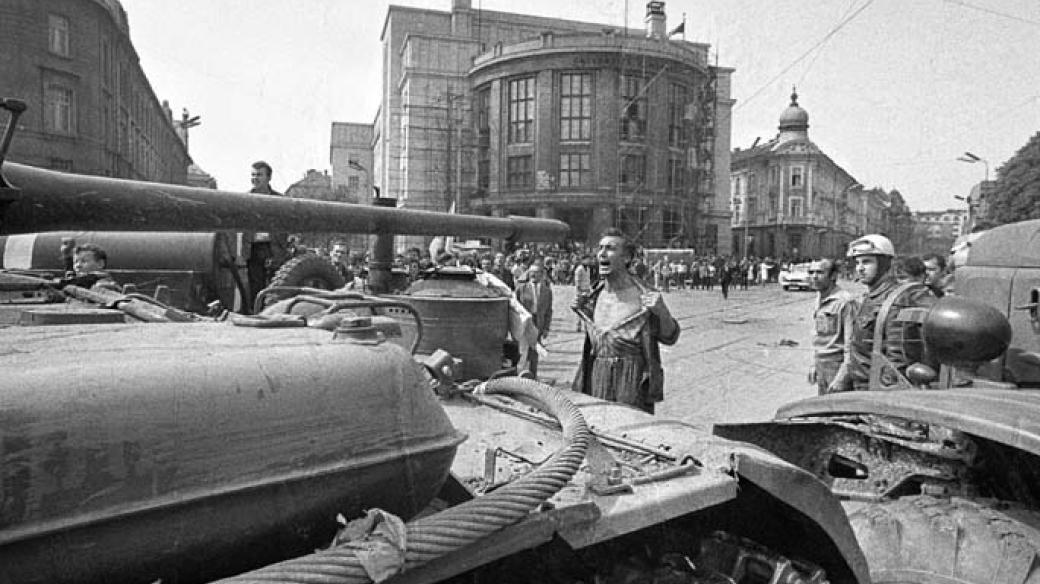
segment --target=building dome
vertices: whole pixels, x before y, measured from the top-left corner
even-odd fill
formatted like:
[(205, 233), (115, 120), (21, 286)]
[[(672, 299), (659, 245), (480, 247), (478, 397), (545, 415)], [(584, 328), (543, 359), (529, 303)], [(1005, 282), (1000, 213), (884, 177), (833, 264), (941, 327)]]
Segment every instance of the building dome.
[(808, 115), (807, 111), (798, 105), (796, 89), (792, 91), (791, 98), (791, 103), (780, 116), (779, 125), (780, 132), (787, 130), (804, 131), (808, 129)]

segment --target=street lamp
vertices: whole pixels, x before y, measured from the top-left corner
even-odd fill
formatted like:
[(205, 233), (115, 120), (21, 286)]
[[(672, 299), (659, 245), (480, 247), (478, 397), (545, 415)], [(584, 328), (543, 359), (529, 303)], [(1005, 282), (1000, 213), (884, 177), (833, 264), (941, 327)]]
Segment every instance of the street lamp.
[(972, 164), (982, 162), (985, 167), (985, 181), (989, 182), (989, 165), (988, 160), (982, 158), (970, 152), (965, 151), (963, 155), (958, 157), (956, 160)]

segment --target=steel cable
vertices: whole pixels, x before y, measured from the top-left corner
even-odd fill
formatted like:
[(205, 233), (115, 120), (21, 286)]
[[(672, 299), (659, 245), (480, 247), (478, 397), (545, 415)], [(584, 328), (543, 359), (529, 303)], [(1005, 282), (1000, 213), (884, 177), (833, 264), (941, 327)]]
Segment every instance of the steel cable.
[[(407, 548), (405, 556), (405, 571), (415, 568), (431, 560), (462, 548), (523, 519), (567, 484), (582, 464), (591, 433), (580, 411), (559, 391), (535, 381), (515, 377), (494, 379), (486, 384), (487, 393), (520, 396), (531, 399), (542, 409), (557, 419), (561, 424), (565, 445), (531, 473), (484, 496), (407, 523)], [(341, 546), (288, 560), (220, 581), (239, 584), (250, 582), (289, 584), (359, 584), (371, 581), (351, 548)]]

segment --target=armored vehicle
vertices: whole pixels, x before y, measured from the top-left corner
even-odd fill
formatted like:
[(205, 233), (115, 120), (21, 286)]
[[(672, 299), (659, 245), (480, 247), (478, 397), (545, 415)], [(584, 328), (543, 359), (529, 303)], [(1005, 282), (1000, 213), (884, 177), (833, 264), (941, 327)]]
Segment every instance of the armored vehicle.
[(905, 384), (925, 389), (839, 393), (801, 401), (782, 408), (771, 423), (717, 425), (715, 434), (753, 442), (812, 472), (847, 502), (851, 521), (868, 560), (873, 582), (1040, 582), (1040, 391), (1040, 245), (1040, 220), (1001, 226), (976, 236), (962, 255), (954, 273), (954, 296), (946, 296), (925, 314), (907, 314), (907, 320), (919, 322), (925, 347), (944, 364), (937, 378), (926, 370), (910, 368)]
[[(839, 502), (810, 474), (757, 449), (622, 406), (510, 376), (455, 384), (456, 360), (439, 350), (422, 359), (386, 339), (371, 312), (392, 307), (424, 337), (424, 319), (404, 300), (301, 288), (283, 302), (320, 307), (305, 317), (293, 312), (219, 319), (184, 315), (145, 295), (122, 292), (111, 298), (72, 283), (62, 288), (6, 273), (0, 281), (5, 311), (22, 313), (0, 325), (0, 582), (204, 582), (219, 578), (270, 582), (463, 581), (788, 583), (867, 583), (866, 565)], [(248, 230), (271, 229), (427, 234), (449, 232), (509, 239), (558, 239), (566, 227), (557, 221), (462, 216), (248, 195), (57, 173), (3, 162), (0, 168), (0, 232), (12, 234), (57, 230)], [(136, 302), (138, 310), (129, 322), (123, 310)]]

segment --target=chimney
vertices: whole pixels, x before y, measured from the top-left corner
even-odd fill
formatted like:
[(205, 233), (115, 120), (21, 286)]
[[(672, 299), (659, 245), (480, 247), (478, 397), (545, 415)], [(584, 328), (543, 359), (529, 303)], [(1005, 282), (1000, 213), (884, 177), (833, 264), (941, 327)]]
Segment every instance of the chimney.
[(648, 38), (661, 39), (665, 39), (667, 34), (666, 25), (665, 2), (661, 1), (651, 1), (647, 3), (647, 10), (645, 19), (646, 27), (646, 34)]

